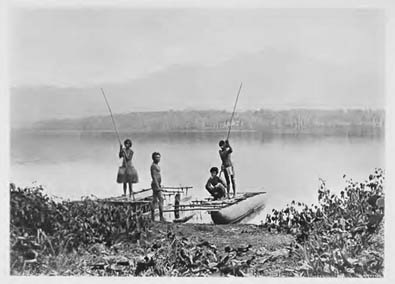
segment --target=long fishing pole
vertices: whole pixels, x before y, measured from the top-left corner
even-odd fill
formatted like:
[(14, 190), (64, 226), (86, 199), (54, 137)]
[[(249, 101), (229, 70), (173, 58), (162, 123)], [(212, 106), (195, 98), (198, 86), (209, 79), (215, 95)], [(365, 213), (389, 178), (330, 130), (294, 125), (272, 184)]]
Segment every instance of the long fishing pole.
[[(229, 140), (229, 138), (231, 130), (232, 123), (236, 108), (238, 100), (242, 86), (242, 82), (241, 82), (237, 95), (234, 106), (232, 114), (230, 121), (229, 127), (226, 140)], [(222, 171), (223, 173), (222, 167), (221, 170), (219, 174), (219, 177), (221, 177)]]
[(113, 115), (109, 104), (105, 94), (102, 88), (101, 87), (101, 91), (103, 95), (105, 101), (111, 116), (112, 122), (118, 138), (118, 140), (120, 144), (121, 146), (122, 144), (118, 130), (116, 126), (115, 121), (113, 117)]
[(230, 121), (229, 130), (228, 128), (227, 139), (225, 140), (228, 140), (230, 135), (232, 124), (233, 119), (235, 112), (238, 100), (242, 86), (242, 82), (241, 82), (237, 95), (233, 110), (232, 115)]

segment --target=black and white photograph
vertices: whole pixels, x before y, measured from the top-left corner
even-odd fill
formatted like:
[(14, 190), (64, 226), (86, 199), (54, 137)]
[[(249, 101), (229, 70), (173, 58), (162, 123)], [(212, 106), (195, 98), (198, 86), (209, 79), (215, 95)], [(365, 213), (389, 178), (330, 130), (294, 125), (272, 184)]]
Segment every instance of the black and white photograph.
[(5, 225), (7, 259), (5, 265), (9, 276), (33, 276), (140, 277), (245, 277), (263, 279), (281, 278), (367, 278), (386, 279), (387, 270), (389, 219), (385, 217), (389, 203), (387, 192), (388, 133), (389, 27), (393, 16), (385, 7), (366, 5), (348, 7), (323, 5), (281, 6), (274, 1), (135, 1), (37, 1), (17, 0), (7, 2), (6, 51), (8, 107), (8, 168), (3, 196), (7, 217), (2, 220)]

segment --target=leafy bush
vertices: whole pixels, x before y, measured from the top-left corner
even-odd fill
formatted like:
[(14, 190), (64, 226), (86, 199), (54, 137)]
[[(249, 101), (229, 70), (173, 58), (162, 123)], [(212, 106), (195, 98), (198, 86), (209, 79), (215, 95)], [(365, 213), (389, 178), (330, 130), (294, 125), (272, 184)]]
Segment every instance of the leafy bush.
[(141, 231), (147, 227), (148, 222), (140, 209), (132, 208), (127, 205), (109, 205), (87, 198), (77, 202), (69, 201), (56, 202), (45, 194), (44, 195), (42, 186), (20, 189), (11, 184), (10, 189), (10, 226), (11, 270), (22, 271), (26, 263), (35, 263), (44, 255), (58, 255), (74, 251), (95, 243), (103, 243), (109, 246), (122, 237), (131, 240), (138, 240)]
[(321, 185), (318, 191), (318, 205), (307, 206), (306, 204), (294, 201), (283, 210), (273, 210), (272, 214), (267, 216), (265, 225), (270, 230), (274, 229), (294, 234), (303, 260), (299, 269), (300, 275), (313, 276), (383, 276), (383, 255), (384, 250), (383, 227), (382, 222), (384, 215), (384, 194), (383, 190), (384, 180), (384, 173), (382, 169), (376, 169), (374, 174), (370, 175), (368, 180), (362, 183), (347, 179), (347, 184), (344, 190), (340, 192), (340, 196), (331, 192), (326, 186), (325, 181), (321, 180)]

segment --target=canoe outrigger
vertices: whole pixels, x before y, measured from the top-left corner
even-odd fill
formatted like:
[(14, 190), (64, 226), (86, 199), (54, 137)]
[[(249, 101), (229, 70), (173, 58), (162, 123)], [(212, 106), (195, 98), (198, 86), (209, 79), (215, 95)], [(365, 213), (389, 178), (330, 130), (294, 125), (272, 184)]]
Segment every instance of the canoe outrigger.
[(216, 200), (209, 199), (192, 201), (188, 204), (181, 204), (172, 210), (175, 212), (207, 211), (211, 216), (212, 221), (216, 224), (231, 224), (239, 222), (254, 213), (263, 209), (266, 201), (266, 192), (249, 192), (247, 193), (240, 193), (235, 197), (230, 199)]
[[(192, 197), (188, 194), (188, 190), (193, 188), (190, 186), (182, 186), (178, 187), (163, 187), (163, 195), (165, 198), (164, 213), (169, 213), (170, 217), (173, 212), (174, 216), (173, 222), (178, 223), (183, 223), (191, 221), (197, 211), (209, 213), (214, 224), (232, 224), (237, 223), (256, 212), (264, 208), (267, 196), (266, 192), (253, 192), (239, 193), (235, 197), (228, 199), (214, 200), (211, 198), (189, 201)], [(110, 204), (129, 205), (133, 208), (142, 211), (144, 215), (149, 216), (151, 208), (152, 195), (141, 196), (142, 193), (149, 192), (152, 188), (148, 188), (135, 192), (136, 200), (123, 196), (100, 199), (97, 201)], [(187, 212), (192, 213), (188, 215), (184, 214)], [(160, 213), (156, 209), (155, 214)], [(169, 198), (174, 196), (174, 198)]]
[[(129, 197), (125, 196), (121, 196), (98, 199), (98, 201), (106, 204), (119, 205), (127, 205), (131, 207), (135, 212), (139, 211), (148, 216), (151, 211), (152, 195), (150, 194), (151, 188), (147, 188), (133, 193), (135, 194), (135, 201)], [(164, 207), (165, 210), (168, 210), (173, 207), (173, 203), (170, 202), (171, 198), (169, 197), (175, 196), (174, 200), (178, 200), (178, 202), (185, 202), (189, 201), (192, 197), (188, 195), (188, 191), (193, 187), (189, 186), (169, 187), (162, 187), (163, 190), (162, 193), (165, 202)], [(159, 210), (155, 210), (155, 215), (159, 214)]]

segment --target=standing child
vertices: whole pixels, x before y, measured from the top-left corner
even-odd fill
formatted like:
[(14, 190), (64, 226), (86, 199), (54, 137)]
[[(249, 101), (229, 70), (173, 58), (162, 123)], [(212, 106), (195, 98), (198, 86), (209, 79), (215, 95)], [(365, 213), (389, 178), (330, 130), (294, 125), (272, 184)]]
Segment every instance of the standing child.
[(235, 184), (234, 171), (233, 165), (231, 161), (231, 154), (233, 151), (230, 145), (228, 140), (224, 141), (222, 139), (219, 143), (220, 151), (219, 149), (219, 154), (222, 162), (221, 169), (224, 173), (227, 185), (227, 195), (229, 199), (230, 195), (229, 197), (230, 187), (230, 181), (232, 182), (233, 192), (233, 197), (235, 197), (236, 193), (236, 188)]
[(151, 177), (152, 177), (151, 187), (153, 192), (151, 210), (151, 217), (154, 222), (155, 216), (155, 207), (156, 203), (159, 203), (159, 207), (160, 221), (162, 222), (164, 221), (163, 212), (163, 202), (164, 200), (162, 195), (161, 176), (159, 164), (161, 157), (160, 153), (156, 152), (152, 153), (152, 158), (153, 162), (150, 168)]
[(119, 158), (122, 158), (122, 165), (119, 169), (117, 179), (117, 183), (123, 183), (123, 188), (124, 196), (126, 196), (127, 189), (127, 185), (129, 185), (129, 198), (133, 196), (133, 201), (135, 199), (132, 187), (132, 183), (138, 183), (138, 174), (136, 170), (132, 164), (132, 160), (134, 152), (131, 148), (132, 146), (132, 142), (129, 138), (124, 141), (124, 148), (120, 144)]

